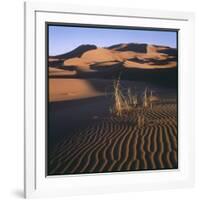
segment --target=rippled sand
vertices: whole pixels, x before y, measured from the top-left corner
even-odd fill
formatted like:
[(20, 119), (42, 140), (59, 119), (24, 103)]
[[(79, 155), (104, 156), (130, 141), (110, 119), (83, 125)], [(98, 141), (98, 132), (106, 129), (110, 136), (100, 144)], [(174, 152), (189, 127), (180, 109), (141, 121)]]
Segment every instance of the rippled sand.
[[(49, 156), (49, 163), (48, 167), (49, 171), (49, 175), (69, 174), (90, 173), (125, 171), (160, 169), (176, 169), (178, 166), (178, 157), (177, 144), (178, 140), (177, 131), (177, 109), (176, 102), (168, 102), (156, 105), (145, 113), (145, 124), (141, 127), (139, 127), (135, 120), (125, 119), (127, 118), (107, 117), (102, 118), (94, 117), (86, 128), (74, 128), (74, 134), (67, 135), (58, 143), (54, 147)], [(137, 111), (135, 111), (135, 116), (137, 115)]]

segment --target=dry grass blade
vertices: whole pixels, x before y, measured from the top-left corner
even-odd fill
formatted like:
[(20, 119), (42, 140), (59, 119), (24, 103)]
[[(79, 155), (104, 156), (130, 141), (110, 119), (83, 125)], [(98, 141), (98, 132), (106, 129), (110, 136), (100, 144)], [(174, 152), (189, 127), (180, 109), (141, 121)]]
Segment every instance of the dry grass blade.
[(113, 84), (114, 90), (114, 95), (113, 93), (114, 101), (114, 105), (109, 108), (109, 112), (113, 115), (118, 117), (122, 119), (123, 118), (127, 118), (127, 117), (138, 124), (138, 127), (142, 127), (147, 123), (147, 119), (145, 117), (146, 113), (149, 109), (153, 110), (153, 104), (160, 101), (160, 97), (153, 95), (153, 91), (146, 87), (144, 91), (142, 96), (138, 96), (135, 90), (131, 90), (130, 88), (124, 90), (120, 84), (120, 75), (117, 80), (114, 81), (114, 86)]

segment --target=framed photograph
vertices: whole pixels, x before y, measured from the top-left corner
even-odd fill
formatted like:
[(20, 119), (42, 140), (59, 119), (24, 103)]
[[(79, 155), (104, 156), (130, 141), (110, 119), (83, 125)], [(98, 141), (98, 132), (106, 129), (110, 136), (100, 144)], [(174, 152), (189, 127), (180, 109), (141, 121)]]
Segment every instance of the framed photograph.
[(194, 182), (194, 61), (194, 17), (192, 13), (151, 11), (135, 10), (124, 8), (98, 8), (47, 2), (39, 3), (25, 3), (25, 168), (25, 197), (32, 197), (63, 196), (134, 191), (192, 186)]

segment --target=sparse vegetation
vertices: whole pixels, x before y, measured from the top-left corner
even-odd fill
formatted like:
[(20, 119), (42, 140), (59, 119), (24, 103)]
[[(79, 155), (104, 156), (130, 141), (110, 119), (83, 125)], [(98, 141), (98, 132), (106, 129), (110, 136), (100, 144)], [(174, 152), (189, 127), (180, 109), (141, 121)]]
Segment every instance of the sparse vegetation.
[(146, 87), (142, 95), (141, 96), (137, 94), (136, 90), (132, 90), (129, 88), (125, 89), (124, 90), (120, 84), (120, 75), (118, 79), (114, 81), (114, 95), (113, 93), (114, 99), (114, 104), (109, 109), (110, 113), (115, 116), (121, 118), (125, 116), (127, 116), (135, 121), (139, 127), (140, 127), (144, 126), (146, 121), (147, 121), (145, 118), (145, 114), (148, 110), (153, 109), (153, 104), (161, 99), (153, 94), (153, 91)]
[(132, 92), (130, 88), (128, 88), (124, 93), (122, 90), (120, 84), (120, 75), (119, 78), (115, 81), (114, 82), (114, 104), (111, 108), (110, 106), (110, 111), (111, 113), (117, 115), (115, 116), (122, 117), (124, 115), (130, 114), (137, 105), (138, 103), (137, 95)]

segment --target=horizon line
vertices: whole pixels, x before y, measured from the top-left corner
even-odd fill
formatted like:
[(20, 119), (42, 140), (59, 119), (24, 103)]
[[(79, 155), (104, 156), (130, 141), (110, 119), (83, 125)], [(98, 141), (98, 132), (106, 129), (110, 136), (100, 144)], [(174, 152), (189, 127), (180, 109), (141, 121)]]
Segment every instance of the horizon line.
[(143, 43), (132, 42), (128, 43), (117, 43), (107, 46), (98, 46), (94, 44), (88, 43), (81, 44), (72, 49), (72, 50), (64, 52), (65, 53), (58, 54), (50, 55), (48, 51), (48, 57), (53, 56), (51, 57), (56, 56), (58, 56), (66, 54), (71, 52), (78, 48), (78, 47), (86, 45), (85, 46), (89, 45), (94, 46), (96, 46), (98, 48), (108, 48), (114, 45), (127, 44), (141, 44), (141, 45), (143, 44), (148, 45), (159, 46), (164, 47), (168, 47), (173, 49), (177, 49), (177, 47), (173, 47), (168, 45), (155, 44), (151, 43)]

